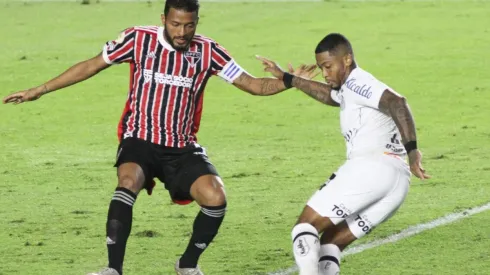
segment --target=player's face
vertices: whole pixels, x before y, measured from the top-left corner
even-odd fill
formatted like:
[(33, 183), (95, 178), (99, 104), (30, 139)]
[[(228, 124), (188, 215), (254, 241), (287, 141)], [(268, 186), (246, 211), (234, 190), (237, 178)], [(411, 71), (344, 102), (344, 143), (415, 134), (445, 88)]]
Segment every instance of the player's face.
[(187, 50), (194, 36), (198, 22), (197, 12), (188, 12), (181, 10), (171, 8), (166, 16), (162, 14), (161, 18), (164, 26), (164, 32), (165, 38), (170, 45), (175, 49), (179, 51), (183, 51)]
[(322, 74), (326, 82), (330, 84), (333, 89), (338, 89), (342, 86), (346, 79), (348, 75), (349, 61), (350, 55), (348, 57), (336, 54), (332, 54), (327, 51), (317, 54), (316, 53), (316, 58), (317, 64), (322, 71)]

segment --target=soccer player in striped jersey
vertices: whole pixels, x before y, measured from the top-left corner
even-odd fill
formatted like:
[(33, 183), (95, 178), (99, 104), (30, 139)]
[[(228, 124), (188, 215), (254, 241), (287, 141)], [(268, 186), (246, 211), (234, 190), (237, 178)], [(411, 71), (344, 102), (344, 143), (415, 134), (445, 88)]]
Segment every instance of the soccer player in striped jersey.
[[(208, 79), (214, 75), (253, 95), (268, 96), (287, 90), (282, 81), (274, 78), (256, 78), (247, 73), (231, 56), (226, 49), (211, 39), (195, 33), (198, 22), (199, 0), (167, 0), (161, 18), (163, 26), (143, 26), (127, 28), (118, 38), (105, 44), (101, 53), (94, 57), (73, 66), (57, 77), (37, 87), (15, 93), (4, 98), (3, 102), (16, 104), (35, 100), (46, 94), (85, 80), (114, 64), (127, 63), (130, 68), (129, 91), (118, 128), (119, 144), (116, 161), (118, 184), (109, 206), (106, 228), (106, 240), (108, 251), (108, 267), (97, 273), (91, 274), (121, 275), (127, 240), (130, 234), (132, 221), (132, 209), (139, 192), (145, 188), (150, 195), (156, 178), (163, 182), (173, 201), (184, 205), (194, 200), (202, 207), (194, 222), (192, 235), (185, 251), (175, 265), (176, 274), (202, 274), (197, 264), (200, 256), (217, 234), (224, 217), (226, 208), (226, 198), (223, 183), (216, 169), (208, 158), (205, 149), (198, 144), (196, 135), (199, 129), (202, 110), (203, 94)], [(310, 77), (314, 70), (313, 66), (301, 76)]]

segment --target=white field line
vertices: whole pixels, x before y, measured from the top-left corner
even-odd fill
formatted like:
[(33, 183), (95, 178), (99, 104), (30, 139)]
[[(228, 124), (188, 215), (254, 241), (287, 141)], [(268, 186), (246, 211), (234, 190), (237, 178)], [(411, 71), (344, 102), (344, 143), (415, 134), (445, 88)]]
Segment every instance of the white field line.
[[(377, 2), (386, 3), (390, 2), (392, 3), (415, 2), (431, 2), (435, 3), (452, 2), (490, 2), (490, 0), (200, 0), (200, 2), (209, 2), (232, 3), (245, 3), (256, 2), (254, 3), (263, 2), (263, 3), (270, 2), (329, 2), (339, 3), (346, 2)], [(17, 2), (77, 2), (81, 2), (81, 0), (0, 0), (0, 3)], [(166, 0), (100, 0), (100, 2), (137, 2), (146, 3), (150, 2), (157, 3), (164, 3)], [(91, 3), (96, 3), (96, 0), (90, 0)]]
[[(397, 234), (392, 235), (382, 239), (377, 240), (350, 248), (346, 250), (343, 254), (343, 256), (357, 254), (369, 249), (374, 248), (390, 243), (394, 243), (422, 232), (428, 230), (457, 221), (482, 212), (490, 210), (490, 202), (481, 206), (467, 209), (457, 213), (453, 213), (428, 222), (411, 226), (401, 232)], [(299, 270), (294, 266), (289, 268), (270, 273), (267, 274), (271, 275), (290, 275)]]

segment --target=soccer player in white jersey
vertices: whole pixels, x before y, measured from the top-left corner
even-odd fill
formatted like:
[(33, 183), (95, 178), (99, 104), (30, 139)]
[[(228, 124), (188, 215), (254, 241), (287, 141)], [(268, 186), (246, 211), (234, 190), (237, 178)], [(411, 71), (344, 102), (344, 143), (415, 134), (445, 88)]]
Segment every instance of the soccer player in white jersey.
[[(356, 64), (350, 42), (341, 34), (332, 33), (320, 41), (315, 51), (317, 64), (321, 70), (326, 83), (309, 80), (284, 72), (274, 61), (263, 58), (264, 69), (285, 82), (285, 87), (296, 87), (315, 99), (325, 104), (340, 108), (340, 125), (347, 147), (347, 160), (320, 188), (309, 200), (292, 231), (294, 257), (300, 271), (300, 275), (330, 275), (339, 274), (341, 253), (348, 245), (372, 231), (375, 227), (390, 218), (402, 204), (408, 192), (410, 181), (410, 171), (421, 180), (429, 178), (421, 164), (421, 154), (417, 147), (416, 130), (412, 114), (405, 98)], [(404, 160), (408, 154), (409, 166)]]

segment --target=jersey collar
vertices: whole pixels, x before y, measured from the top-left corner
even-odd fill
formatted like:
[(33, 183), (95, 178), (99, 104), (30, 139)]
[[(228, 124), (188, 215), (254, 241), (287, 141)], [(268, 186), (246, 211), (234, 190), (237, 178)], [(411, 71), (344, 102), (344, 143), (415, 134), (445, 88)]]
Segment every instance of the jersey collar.
[(175, 51), (175, 49), (165, 40), (164, 35), (164, 29), (163, 27), (159, 27), (158, 30), (158, 40), (162, 46), (166, 49), (170, 51)]

